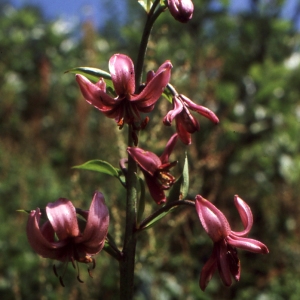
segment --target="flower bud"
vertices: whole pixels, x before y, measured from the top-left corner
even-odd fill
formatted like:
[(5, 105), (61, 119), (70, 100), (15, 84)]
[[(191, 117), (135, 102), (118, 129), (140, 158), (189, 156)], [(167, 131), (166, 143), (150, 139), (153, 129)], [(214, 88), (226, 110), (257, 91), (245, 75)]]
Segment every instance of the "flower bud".
[(189, 21), (192, 17), (193, 16), (194, 6), (192, 1), (190, 0), (168, 0), (168, 6), (171, 13), (174, 18), (179, 21), (183, 23), (185, 23)]

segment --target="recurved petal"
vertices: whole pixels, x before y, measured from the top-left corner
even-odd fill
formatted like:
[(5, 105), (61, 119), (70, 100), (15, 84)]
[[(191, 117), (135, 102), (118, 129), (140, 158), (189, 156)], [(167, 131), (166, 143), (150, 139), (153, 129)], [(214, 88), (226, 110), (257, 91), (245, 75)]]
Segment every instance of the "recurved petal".
[(143, 170), (147, 172), (151, 175), (153, 176), (156, 171), (161, 164), (161, 161), (159, 157), (155, 154), (151, 152), (143, 150), (143, 149), (136, 147), (129, 147), (128, 146), (127, 151), (130, 155), (138, 164)]
[(176, 120), (176, 130), (177, 132), (179, 137), (184, 144), (189, 145), (190, 145), (192, 141), (191, 139), (191, 135), (185, 128), (181, 122)]
[(86, 247), (93, 248), (96, 252), (88, 254), (96, 254), (101, 250), (103, 246), (101, 246), (103, 242), (106, 237), (108, 231), (109, 221), (109, 214), (107, 206), (105, 205), (105, 201), (104, 197), (102, 193), (96, 191), (93, 198), (92, 202), (90, 206), (86, 226), (83, 235), (74, 239), (75, 243), (82, 243)]
[[(103, 86), (103, 84), (96, 85), (91, 82), (85, 77), (79, 74), (76, 74), (75, 78), (80, 88), (82, 94), (84, 98), (88, 101), (97, 101), (98, 99), (100, 88), (99, 86)], [(105, 83), (104, 82), (104, 87), (105, 87)], [(102, 79), (101, 79), (102, 81), (104, 80)], [(104, 89), (105, 92), (105, 88)]]
[(48, 219), (57, 235), (57, 236), (60, 241), (71, 237), (75, 237), (80, 235), (75, 208), (69, 199), (61, 198), (56, 201), (52, 203), (48, 203), (46, 207), (46, 211)]
[(178, 134), (176, 133), (172, 135), (167, 144), (164, 150), (164, 151), (160, 157), (161, 164), (164, 164), (168, 162), (169, 161), (169, 157), (171, 154), (176, 144), (178, 138)]
[(109, 61), (109, 71), (110, 71), (114, 87), (117, 94), (122, 96), (135, 93), (135, 75), (134, 66), (132, 60), (127, 56), (123, 54), (114, 54)]
[(227, 238), (228, 243), (232, 246), (238, 248), (252, 252), (257, 253), (265, 254), (269, 253), (269, 251), (266, 245), (265, 245), (259, 241), (252, 239), (236, 236), (234, 234), (230, 234)]
[(217, 247), (218, 253), (217, 255), (218, 259), (217, 258), (219, 274), (221, 278), (221, 279), (225, 286), (231, 286), (232, 282), (231, 273), (230, 263), (227, 256), (227, 249), (226, 244), (224, 240), (222, 240), (216, 244), (215, 247)]
[(107, 94), (106, 93), (105, 83), (102, 78), (95, 84), (91, 83), (87, 78), (81, 75), (77, 74), (76, 76), (76, 80), (79, 85), (82, 94), (86, 101), (94, 106), (98, 109), (102, 111), (112, 110), (111, 109), (119, 102)]
[(156, 103), (156, 102), (162, 94), (164, 89), (170, 80), (171, 72), (172, 65), (170, 61), (167, 61), (163, 64), (162, 64), (158, 70), (149, 82), (145, 87), (140, 94), (132, 96), (130, 100), (136, 102), (137, 108), (142, 109), (146, 107), (149, 107)]
[(180, 114), (183, 109), (183, 105), (181, 101), (176, 97), (173, 97), (173, 110), (170, 110), (165, 117), (164, 116), (163, 122), (165, 125), (170, 126), (171, 124), (171, 123), (176, 116)]
[(41, 214), (39, 208), (35, 209), (29, 215), (26, 229), (28, 241), (30, 245), (36, 253), (45, 258), (57, 259), (60, 260), (64, 255), (64, 246), (66, 245), (66, 241), (58, 242), (51, 242), (44, 237), (40, 229), (39, 224)]
[(185, 96), (184, 95), (180, 95), (181, 98), (187, 105), (191, 110), (195, 111), (200, 114), (207, 118), (216, 124), (219, 123), (219, 119), (218, 118), (212, 111), (205, 107), (200, 105), (195, 104), (195, 103)]
[(230, 226), (226, 218), (222, 212), (218, 209), (210, 202), (199, 195), (196, 196), (195, 207), (197, 212), (201, 223), (204, 229), (214, 242), (220, 241), (227, 237), (231, 231)]
[(230, 268), (231, 274), (236, 281), (239, 281), (240, 277), (241, 270), (240, 261), (238, 257), (237, 250), (235, 247), (231, 247), (228, 243), (227, 245), (227, 257)]
[(234, 202), (237, 209), (241, 218), (244, 228), (244, 230), (240, 232), (231, 231), (237, 236), (246, 236), (250, 231), (252, 227), (253, 223), (253, 216), (250, 208), (245, 201), (242, 200), (239, 196), (235, 195), (234, 198)]
[(202, 269), (200, 276), (199, 285), (202, 291), (206, 291), (205, 290), (215, 271), (217, 267), (217, 255), (216, 257), (217, 252), (215, 246), (214, 247), (213, 252), (211, 256)]
[(143, 172), (145, 179), (147, 185), (150, 193), (155, 202), (160, 205), (166, 202), (166, 197), (164, 192), (161, 186), (158, 181), (155, 177), (150, 175), (146, 172)]
[(176, 116), (176, 122), (181, 124), (185, 129), (187, 132), (192, 133), (199, 130), (200, 128), (198, 121), (192, 116), (189, 110), (185, 107), (184, 108), (180, 114)]

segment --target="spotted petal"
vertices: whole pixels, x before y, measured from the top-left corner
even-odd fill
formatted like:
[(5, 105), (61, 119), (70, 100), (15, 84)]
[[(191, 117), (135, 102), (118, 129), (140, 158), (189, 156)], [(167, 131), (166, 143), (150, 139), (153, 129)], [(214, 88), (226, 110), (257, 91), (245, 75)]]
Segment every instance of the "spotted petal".
[(205, 107), (200, 105), (195, 104), (194, 102), (187, 97), (183, 95), (179, 95), (182, 99), (187, 105), (191, 110), (195, 111), (203, 116), (207, 118), (211, 121), (216, 124), (219, 123), (219, 119), (218, 118), (212, 111)]
[(75, 207), (73, 205), (70, 201), (64, 198), (61, 198), (56, 201), (52, 203), (48, 203), (46, 207), (46, 211), (49, 221), (51, 224), (59, 239), (60, 240), (65, 240), (65, 239), (78, 236), (80, 233), (78, 225)]
[(269, 253), (269, 251), (267, 247), (262, 243), (261, 242), (254, 239), (247, 238), (234, 236), (233, 234), (232, 234), (227, 237), (227, 239), (228, 243), (232, 246), (238, 248), (252, 252), (257, 253), (265, 254)]
[(234, 197), (234, 202), (237, 209), (241, 218), (244, 228), (244, 230), (240, 232), (231, 231), (237, 236), (246, 236), (250, 231), (252, 227), (253, 223), (253, 216), (250, 208), (245, 201), (244, 201), (239, 197), (236, 194)]
[(226, 218), (222, 212), (218, 209), (210, 202), (199, 195), (196, 196), (195, 206), (202, 225), (204, 229), (214, 242), (217, 242), (225, 238), (229, 235), (231, 231), (230, 226)]
[(135, 92), (135, 77), (134, 66), (132, 60), (127, 56), (123, 54), (114, 54), (109, 61), (109, 69), (115, 90), (118, 95), (122, 96), (132, 94)]
[(35, 209), (29, 215), (26, 229), (28, 241), (34, 251), (43, 257), (48, 258), (61, 260), (64, 255), (64, 247), (67, 243), (66, 241), (56, 242), (50, 242), (43, 234), (39, 226), (40, 218), (41, 214), (39, 208)]
[[(99, 192), (95, 192), (92, 202), (89, 209), (86, 226), (82, 236), (75, 239), (75, 243), (82, 243), (86, 247), (91, 249), (89, 253), (95, 254), (100, 251), (102, 247), (101, 247), (106, 236), (108, 231), (109, 221), (109, 213), (107, 208), (105, 202), (103, 195)], [(97, 250), (100, 246), (100, 250), (98, 251)], [(95, 251), (91, 250), (94, 249)]]
[(148, 108), (153, 106), (160, 97), (162, 95), (163, 91), (169, 82), (171, 74), (172, 65), (170, 61), (167, 61), (161, 65), (155, 74), (146, 85), (140, 94), (132, 96), (130, 99), (131, 101), (135, 102), (139, 110), (143, 112), (149, 112)]
[(146, 151), (140, 148), (136, 147), (129, 147), (128, 146), (127, 151), (131, 156), (139, 165), (143, 170), (147, 172), (151, 175), (153, 176), (156, 171), (157, 171), (159, 166), (161, 165), (161, 161), (159, 157), (155, 154), (152, 152)]

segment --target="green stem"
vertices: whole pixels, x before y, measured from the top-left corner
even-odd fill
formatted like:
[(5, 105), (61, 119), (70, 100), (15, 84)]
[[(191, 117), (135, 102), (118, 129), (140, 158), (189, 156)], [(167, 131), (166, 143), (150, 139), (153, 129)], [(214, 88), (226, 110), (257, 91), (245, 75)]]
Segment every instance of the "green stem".
[(175, 201), (168, 203), (167, 204), (156, 211), (151, 215), (143, 220), (140, 224), (140, 225), (137, 231), (141, 231), (142, 230), (153, 220), (159, 216), (159, 215), (168, 211), (171, 209), (181, 205), (186, 205), (194, 207), (195, 205), (195, 201), (189, 200), (178, 200), (176, 201)]
[[(123, 247), (122, 256), (119, 262), (120, 270), (120, 299), (125, 300), (133, 300), (134, 280), (135, 254), (136, 248), (136, 238), (135, 234), (136, 228), (136, 214), (137, 192), (137, 178), (136, 174), (137, 170), (137, 166), (134, 160), (129, 156), (128, 159), (128, 171), (126, 177), (127, 191), (126, 214), (126, 219), (125, 232), (124, 243)], [(128, 145), (133, 146), (132, 132), (133, 130), (131, 126), (128, 126)]]
[(140, 43), (138, 56), (135, 68), (136, 82), (136, 88), (138, 88), (142, 82), (142, 73), (144, 64), (144, 60), (151, 31), (154, 23), (160, 14), (165, 10), (165, 6), (159, 6), (157, 10), (155, 10), (158, 5), (159, 5), (160, 1), (161, 0), (156, 0), (153, 4), (148, 14), (146, 23), (144, 29), (141, 41)]
[[(128, 167), (126, 177), (127, 198), (126, 201), (126, 215), (125, 234), (123, 248), (121, 257), (119, 261), (120, 273), (120, 299), (125, 300), (133, 300), (134, 282), (135, 255), (137, 239), (135, 233), (137, 229), (137, 185), (138, 181), (136, 173), (137, 173), (137, 163), (128, 155)], [(148, 15), (141, 41), (137, 61), (135, 68), (135, 77), (136, 89), (137, 91), (142, 81), (142, 74), (147, 45), (152, 28), (155, 21), (164, 9), (163, 5), (157, 8), (161, 0), (156, 0), (152, 6)], [(129, 124), (128, 129), (128, 146), (134, 147), (133, 134), (137, 135), (138, 133)]]

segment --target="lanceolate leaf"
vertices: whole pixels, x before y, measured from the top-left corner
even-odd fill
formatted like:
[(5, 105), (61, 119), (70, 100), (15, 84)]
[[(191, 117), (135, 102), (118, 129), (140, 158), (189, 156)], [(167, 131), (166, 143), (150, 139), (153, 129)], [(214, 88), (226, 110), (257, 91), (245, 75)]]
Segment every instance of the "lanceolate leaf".
[(66, 71), (65, 73), (69, 73), (80, 74), (85, 76), (90, 80), (94, 82), (98, 82), (101, 77), (105, 79), (111, 80), (111, 75), (107, 72), (103, 70), (95, 68), (87, 67), (77, 67)]
[(167, 211), (162, 213), (152, 220), (144, 227), (141, 229), (148, 229), (153, 226), (154, 226), (156, 222), (157, 222), (164, 217), (176, 207), (177, 206), (175, 206), (171, 208)]
[(165, 88), (162, 94), (162, 96), (166, 99), (171, 103), (172, 103), (173, 95), (169, 89), (167, 88), (169, 87)]
[(180, 191), (182, 199), (185, 199), (188, 193), (189, 187), (189, 174), (188, 161), (187, 152), (185, 152), (185, 160), (182, 175), (181, 174), (182, 180), (180, 188)]
[(185, 199), (188, 193), (189, 185), (189, 177), (188, 162), (187, 153), (185, 153), (185, 158), (183, 170), (181, 175), (178, 179), (174, 184), (171, 189), (168, 196), (168, 201), (170, 202), (174, 201), (181, 200)]
[(119, 169), (115, 168), (107, 162), (106, 161), (98, 160), (92, 160), (78, 166), (76, 166), (72, 167), (78, 169), (89, 170), (99, 172), (105, 174), (106, 174), (119, 178), (121, 172)]

